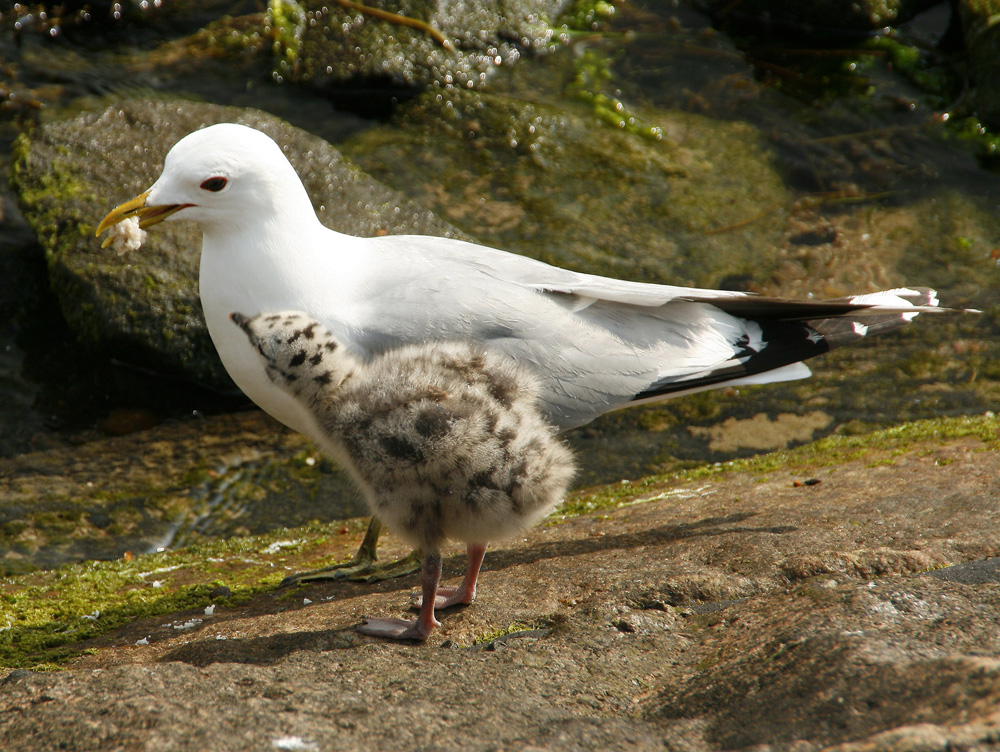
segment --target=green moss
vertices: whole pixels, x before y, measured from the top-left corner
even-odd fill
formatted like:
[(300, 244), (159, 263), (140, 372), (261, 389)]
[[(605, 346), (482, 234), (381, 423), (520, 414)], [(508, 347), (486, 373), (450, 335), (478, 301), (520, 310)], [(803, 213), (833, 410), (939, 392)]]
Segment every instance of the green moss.
[[(62, 215), (59, 210), (65, 207), (65, 202), (80, 200), (94, 201), (95, 195), (79, 177), (59, 159), (52, 159), (43, 171), (33, 171), (34, 180), (29, 182), (26, 177), (29, 172), (27, 163), (30, 158), (30, 139), (28, 133), (21, 133), (15, 140), (12, 149), (12, 158), (11, 183), (23, 205), (36, 209), (44, 209), (45, 222), (42, 227), (63, 228)], [(80, 224), (78, 230), (80, 236), (91, 238), (94, 229), (94, 225)], [(64, 155), (66, 160), (71, 159), (71, 155)]]
[(273, 48), (275, 63), (275, 75), (278, 80), (293, 76), (297, 73), (302, 37), (306, 23), (306, 15), (301, 5), (293, 0), (270, 0), (267, 11), (266, 24), (270, 29), (274, 39)]
[(944, 135), (953, 139), (968, 144), (981, 158), (988, 159), (992, 164), (1000, 154), (1000, 135), (974, 115), (969, 117), (952, 119), (948, 121), (949, 127), (944, 130)]
[(877, 35), (868, 41), (866, 45), (869, 49), (886, 55), (894, 70), (900, 73), (922, 90), (932, 106), (941, 107), (949, 105), (955, 93), (957, 82), (954, 72), (943, 66), (931, 62), (931, 57), (920, 47), (905, 44), (890, 35)]
[(514, 622), (503, 628), (496, 629), (474, 637), (473, 642), (474, 645), (486, 644), (505, 636), (521, 632), (541, 629), (545, 629), (551, 625), (551, 620), (541, 619), (530, 622)]
[(889, 457), (872, 460), (872, 464), (893, 464), (894, 458), (920, 442), (936, 442), (972, 436), (988, 444), (996, 444), (1000, 439), (1000, 419), (990, 413), (985, 415), (935, 419), (913, 422), (865, 435), (835, 435), (796, 448), (743, 459), (703, 466), (670, 474), (649, 476), (637, 481), (623, 482), (571, 495), (549, 519), (551, 524), (567, 518), (610, 508), (616, 508), (653, 499), (649, 493), (662, 490), (667, 484), (674, 485), (708, 479), (735, 472), (747, 473), (763, 480), (775, 472), (830, 467), (851, 461), (870, 457), (875, 452), (885, 452)]
[(893, 466), (896, 465), (896, 460), (891, 458), (882, 458), (865, 465), (870, 468)]
[(602, 0), (577, 0), (570, 9), (561, 16), (560, 21), (565, 29), (590, 32), (597, 29), (604, 23), (610, 20), (616, 15), (617, 11), (613, 3)]
[[(59, 569), (0, 580), (0, 666), (48, 670), (82, 653), (81, 643), (136, 620), (202, 607), (214, 602), (225, 607), (245, 601), (257, 593), (273, 589), (285, 574), (273, 566), (276, 561), (295, 560), (313, 555), (330, 535), (330, 526), (311, 525), (293, 531), (283, 530), (264, 536), (251, 536), (193, 546), (182, 550), (143, 555), (132, 558), (67, 565)], [(231, 596), (213, 599), (209, 593), (221, 586), (228, 587)], [(296, 541), (293, 545), (281, 545), (291, 537)]]
[(179, 50), (188, 60), (201, 56), (221, 57), (236, 64), (264, 50), (270, 40), (262, 33), (266, 20), (266, 14), (253, 13), (234, 17), (225, 16), (210, 22), (190, 36), (166, 43), (162, 47), (150, 54), (153, 62), (159, 57), (163, 58), (165, 65), (173, 65)]
[(602, 122), (627, 132), (656, 140), (663, 139), (663, 129), (646, 121), (637, 115), (621, 100), (601, 90), (612, 83), (613, 75), (611, 71), (612, 60), (604, 53), (590, 47), (574, 60), (575, 70), (574, 80), (568, 85), (568, 93), (576, 98), (589, 104), (593, 111)]

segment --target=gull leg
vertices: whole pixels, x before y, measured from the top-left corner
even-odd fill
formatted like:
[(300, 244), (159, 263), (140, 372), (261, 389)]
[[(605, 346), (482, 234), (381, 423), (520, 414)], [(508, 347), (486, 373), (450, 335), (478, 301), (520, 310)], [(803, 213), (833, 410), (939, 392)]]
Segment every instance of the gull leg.
[(369, 635), (400, 640), (415, 640), (424, 641), (433, 630), (440, 625), (434, 615), (436, 595), (441, 572), (441, 558), (439, 550), (424, 553), (421, 580), (423, 597), (419, 615), (415, 621), (391, 618), (364, 618), (362, 624), (357, 627), (357, 631)]
[[(435, 608), (439, 609), (461, 604), (471, 604), (475, 599), (478, 577), (487, 548), (486, 544), (478, 544), (468, 543), (467, 548), (468, 564), (462, 584), (458, 587), (440, 587), (436, 589)], [(413, 599), (413, 606), (422, 609), (426, 593), (425, 591), (422, 595)]]
[(377, 563), (377, 543), (383, 529), (382, 524), (374, 515), (370, 521), (364, 538), (356, 554), (349, 562), (290, 575), (283, 579), (279, 587), (305, 582), (320, 580), (347, 580), (369, 582), (379, 581), (413, 573), (420, 568), (422, 553), (417, 549), (402, 559), (386, 563)]

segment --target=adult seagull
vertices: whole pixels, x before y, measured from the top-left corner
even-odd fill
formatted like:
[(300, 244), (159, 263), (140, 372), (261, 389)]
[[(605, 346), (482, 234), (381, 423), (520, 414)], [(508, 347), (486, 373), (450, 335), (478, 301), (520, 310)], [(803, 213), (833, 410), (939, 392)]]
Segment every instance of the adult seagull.
[[(541, 381), (541, 406), (546, 417), (562, 431), (583, 424), (611, 410), (717, 387), (777, 382), (809, 376), (803, 360), (872, 334), (899, 328), (920, 312), (939, 310), (935, 291), (925, 288), (892, 290), (827, 301), (793, 301), (732, 292), (623, 281), (565, 270), (529, 258), (459, 240), (426, 236), (353, 237), (321, 225), (300, 179), (276, 142), (257, 130), (237, 124), (217, 124), (186, 135), (168, 152), (161, 175), (147, 191), (112, 210), (98, 226), (97, 235), (126, 219), (145, 228), (165, 220), (187, 219), (201, 226), (200, 295), (210, 335), (231, 378), (258, 406), (289, 427), (316, 438), (318, 431), (308, 410), (268, 378), (258, 357), (229, 319), (229, 313), (299, 309), (315, 317), (357, 356), (365, 359), (400, 344), (438, 340), (472, 340), (503, 351), (535, 371)], [(403, 567), (381, 571), (373, 564), (381, 524), (374, 519), (351, 567), (302, 574), (292, 580), (323, 576), (372, 578), (416, 569), (420, 558), (410, 557)]]

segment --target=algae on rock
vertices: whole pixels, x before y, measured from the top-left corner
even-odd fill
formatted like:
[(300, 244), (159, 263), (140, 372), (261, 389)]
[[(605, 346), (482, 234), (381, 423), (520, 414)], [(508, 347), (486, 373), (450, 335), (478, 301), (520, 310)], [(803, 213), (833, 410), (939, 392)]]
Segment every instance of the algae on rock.
[(355, 6), (332, 2), (272, 0), (269, 6), (268, 23), (275, 37), (276, 77), (321, 88), (380, 83), (401, 90), (432, 86), (474, 87), (484, 82), (501, 66), (512, 65), (525, 51), (544, 51), (553, 35), (551, 25), (568, 2), (564, 0), (507, 0), (486, 4), (442, 3), (435, 0), (405, 0), (395, 3), (369, 3), (375, 9), (418, 20), (434, 27), (453, 48), (449, 49), (423, 30), (372, 15)]
[[(402, 106), (392, 125), (369, 129), (342, 146), (348, 154), (370, 174), (413, 197), (482, 242), (581, 271), (637, 280), (716, 287), (724, 279), (753, 273), (758, 279), (776, 264), (782, 222), (772, 210), (790, 201), (759, 134), (747, 124), (718, 121), (679, 111), (650, 113), (644, 116), (663, 130), (663, 139), (649, 138), (627, 129), (609, 126), (584, 103), (559, 104), (537, 99), (530, 101), (501, 93), (471, 90), (442, 95), (431, 91)], [(581, 191), (587, 185), (600, 186), (600, 190)], [(759, 221), (744, 222), (757, 214)]]

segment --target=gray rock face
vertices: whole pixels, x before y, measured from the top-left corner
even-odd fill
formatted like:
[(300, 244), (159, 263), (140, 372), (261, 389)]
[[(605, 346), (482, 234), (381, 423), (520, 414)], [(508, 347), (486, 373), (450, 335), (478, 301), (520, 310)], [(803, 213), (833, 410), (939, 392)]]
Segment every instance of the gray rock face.
[(955, 704), (976, 707), (986, 698), (1000, 698), (1000, 644), (986, 614), (998, 614), (1000, 599), (995, 588), (981, 590), (942, 583), (928, 577), (902, 577), (862, 583), (807, 583), (794, 589), (779, 603), (769, 598), (720, 613), (702, 648), (705, 664), (677, 684), (667, 687), (657, 699), (650, 717), (672, 719), (710, 715), (705, 737), (721, 749), (743, 748), (757, 744), (789, 744), (800, 738), (837, 743), (916, 722), (943, 724), (953, 721)]
[(314, 520), (337, 520), (368, 513), (352, 481), (326, 461), (305, 463), (306, 457), (320, 456), (304, 438), (290, 431), (258, 411), (189, 421), (178, 421), (121, 437), (106, 437), (0, 460), (0, 577), (41, 568), (54, 568), (71, 561), (120, 558), (125, 552), (144, 553), (163, 547), (179, 547), (211, 537), (264, 533), (279, 525), (298, 526)]
[(42, 127), (19, 140), (13, 177), (22, 210), (46, 252), (51, 282), (67, 321), (85, 343), (136, 362), (180, 373), (219, 387), (232, 387), (215, 353), (204, 324), (197, 289), (200, 232), (188, 223), (166, 223), (149, 234), (142, 248), (121, 259), (110, 249), (103, 250), (93, 231), (107, 211), (149, 187), (158, 175), (166, 152), (183, 135), (210, 124), (231, 121), (258, 128), (288, 147), (289, 157), (305, 183), (324, 224), (355, 235), (394, 233), (455, 234), (451, 227), (357, 170), (329, 144), (262, 112), (180, 101), (127, 101), (99, 113), (90, 113)]
[(806, 34), (839, 35), (847, 31), (879, 31), (884, 27), (902, 24), (935, 4), (934, 0), (820, 0), (813, 2), (752, 0), (735, 6), (722, 2), (710, 2), (709, 6), (718, 14), (721, 21), (739, 34), (741, 21), (745, 33), (748, 20), (757, 29), (771, 27), (775, 35)]
[(397, 88), (452, 85), (463, 88), (475, 86), (487, 80), (499, 66), (514, 64), (524, 51), (544, 50), (552, 36), (552, 26), (561, 10), (571, 4), (564, 0), (503, 0), (493, 3), (456, 3), (433, 0), (404, 0), (386, 8), (396, 15), (426, 23), (433, 30), (418, 28), (335, 2), (306, 2), (290, 12), (280, 12), (281, 4), (272, 4), (270, 15), (282, 53), (277, 62), (278, 75), (320, 88), (378, 83)]
[[(60, 672), (12, 671), (0, 684), (0, 748), (45, 750), (284, 749), (331, 751), (385, 749), (546, 750), (820, 750), (837, 744), (842, 751), (994, 749), (1000, 737), (1000, 597), (994, 567), (1000, 523), (995, 506), (1000, 457), (995, 439), (967, 437), (870, 446), (859, 456), (796, 453), (781, 469), (735, 472), (696, 481), (651, 481), (622, 508), (533, 529), (521, 540), (499, 544), (488, 554), (476, 604), (443, 612), (440, 636), (419, 647), (375, 641), (353, 631), (361, 615), (401, 608), (414, 579), (371, 586), (334, 582), (259, 594), (246, 602), (140, 618), (79, 647), (89, 648)], [(994, 573), (947, 579), (930, 575), (950, 566)], [(464, 558), (445, 561), (445, 578), (458, 578)], [(169, 573), (190, 583), (192, 573)], [(795, 484), (802, 476), (820, 483)]]
[(975, 103), (975, 115), (988, 122), (995, 128), (1000, 121), (1000, 88), (996, 76), (997, 62), (1000, 55), (1000, 31), (995, 22), (1000, 5), (996, 0), (963, 0), (955, 4), (962, 22), (964, 39), (969, 60), (969, 70), (973, 84), (969, 92)]

